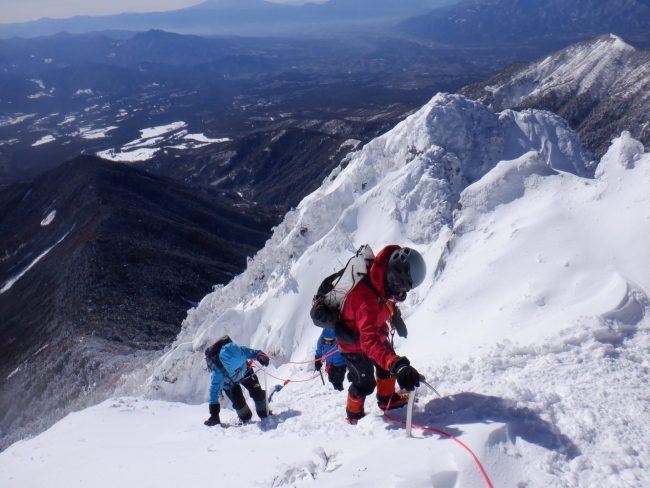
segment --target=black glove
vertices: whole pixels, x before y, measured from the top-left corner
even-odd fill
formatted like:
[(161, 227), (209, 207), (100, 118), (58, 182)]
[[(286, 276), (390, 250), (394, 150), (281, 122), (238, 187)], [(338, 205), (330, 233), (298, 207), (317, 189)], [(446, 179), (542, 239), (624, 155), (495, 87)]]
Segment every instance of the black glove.
[(390, 370), (390, 374), (396, 378), (399, 385), (403, 390), (411, 391), (420, 385), (420, 375), (416, 369), (411, 366), (409, 360), (405, 357), (401, 357), (393, 363)]
[(209, 407), (210, 417), (203, 424), (207, 426), (212, 426), (220, 424), (220, 420), (219, 416), (220, 410), (220, 404), (210, 404)]
[(322, 367), (322, 360), (319, 360), (319, 358), (316, 358), (314, 368), (315, 366), (315, 371), (320, 371)]
[(263, 352), (259, 351), (256, 356), (256, 360), (263, 366), (265, 367), (269, 365), (270, 361), (269, 357)]

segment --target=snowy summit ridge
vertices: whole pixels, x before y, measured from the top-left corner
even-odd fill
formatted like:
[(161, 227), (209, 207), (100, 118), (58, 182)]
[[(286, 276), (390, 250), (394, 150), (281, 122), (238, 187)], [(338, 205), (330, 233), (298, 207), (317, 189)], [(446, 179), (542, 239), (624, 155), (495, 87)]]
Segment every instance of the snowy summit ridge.
[(437, 249), (445, 243), (440, 240), (440, 231), (452, 225), (452, 212), (462, 190), (488, 172), (500, 161), (515, 159), (530, 151), (537, 152), (547, 168), (587, 175), (591, 164), (575, 136), (561, 119), (549, 113), (534, 111), (493, 113), (483, 105), (458, 95), (439, 94), (419, 111), (351, 156), (345, 168), (336, 169), (321, 187), (302, 201), (275, 230), (271, 239), (249, 264), (247, 270), (226, 286), (205, 297), (196, 309), (190, 311), (178, 340), (156, 369), (153, 389), (163, 398), (195, 402), (204, 401), (207, 377), (200, 372), (203, 362), (202, 351), (210, 341), (224, 334), (287, 358), (307, 355), (315, 331), (308, 314), (312, 296), (322, 278), (340, 267), (360, 244), (369, 243), (377, 250), (387, 243), (395, 242), (428, 251), (430, 268), (435, 267)]

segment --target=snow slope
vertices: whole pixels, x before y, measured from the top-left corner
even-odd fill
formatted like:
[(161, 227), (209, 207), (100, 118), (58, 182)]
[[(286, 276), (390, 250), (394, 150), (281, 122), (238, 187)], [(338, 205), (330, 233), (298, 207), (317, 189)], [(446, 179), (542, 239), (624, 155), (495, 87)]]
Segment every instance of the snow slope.
[[(649, 335), (650, 240), (650, 154), (627, 133), (616, 139), (591, 178), (589, 165), (575, 137), (557, 117), (536, 111), (494, 113), (459, 96), (438, 95), (422, 110), (359, 151), (289, 215), (240, 277), (206, 297), (189, 315), (175, 347), (154, 367), (147, 398), (119, 398), (70, 416), (33, 440), (19, 442), (0, 454), (1, 486), (155, 486), (183, 486), (220, 480), (230, 486), (386, 486), (459, 488), (485, 486), (470, 455), (448, 439), (417, 430), (415, 439), (405, 439), (403, 429), (381, 418), (373, 401), (366, 402), (370, 414), (354, 428), (343, 422), (345, 395), (315, 381), (289, 383), (273, 400), (274, 417), (242, 427), (206, 429), (200, 422), (207, 416), (206, 391), (209, 376), (203, 367), (203, 347), (222, 333), (285, 358), (300, 360), (312, 358), (318, 330), (309, 323), (307, 310), (317, 283), (362, 243), (369, 242), (376, 249), (393, 241), (422, 250), (430, 270), (426, 281), (403, 306), (410, 338), (396, 340), (396, 347), (443, 393), (440, 399), (421, 387), (415, 422), (440, 428), (467, 443), (483, 463), (495, 487), (641, 487), (650, 485)], [(299, 380), (314, 377), (308, 366), (274, 364), (269, 370), (274, 376)], [(222, 418), (233, 423), (234, 412), (224, 405)]]

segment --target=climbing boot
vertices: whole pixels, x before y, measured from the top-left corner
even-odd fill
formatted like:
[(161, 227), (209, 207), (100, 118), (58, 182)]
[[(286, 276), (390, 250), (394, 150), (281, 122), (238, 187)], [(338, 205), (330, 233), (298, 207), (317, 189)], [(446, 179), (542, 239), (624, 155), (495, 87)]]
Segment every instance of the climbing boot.
[(209, 407), (210, 417), (203, 424), (207, 426), (212, 426), (220, 424), (220, 419), (219, 415), (220, 411), (220, 404), (210, 404)]
[(382, 410), (390, 410), (402, 407), (408, 403), (408, 393), (399, 392), (395, 392), (395, 387), (396, 381), (395, 377), (383, 378), (376, 377), (377, 387), (377, 399), (378, 407)]
[(348, 423), (355, 425), (359, 420), (365, 416), (364, 407), (365, 397), (356, 397), (348, 392), (346, 411)]

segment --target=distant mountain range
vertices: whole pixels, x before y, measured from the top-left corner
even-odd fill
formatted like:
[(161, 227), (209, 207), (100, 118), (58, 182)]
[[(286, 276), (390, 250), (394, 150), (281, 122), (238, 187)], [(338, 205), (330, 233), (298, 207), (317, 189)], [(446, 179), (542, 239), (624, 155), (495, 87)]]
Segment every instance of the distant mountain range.
[(464, 88), (461, 93), (490, 105), (494, 110), (535, 108), (549, 110), (565, 118), (580, 135), (583, 143), (599, 157), (608, 149), (611, 140), (625, 129), (650, 148), (650, 51), (636, 48), (614, 35), (606, 35), (576, 44), (531, 63), (516, 65), (486, 80)]
[(263, 0), (211, 0), (193, 7), (168, 12), (127, 14), (92, 17), (80, 16), (67, 19), (44, 19), (23, 23), (0, 25), (0, 37), (22, 36), (27, 37), (50, 35), (60, 32), (79, 33), (110, 30), (144, 31), (151, 29), (161, 29), (174, 32), (210, 35), (269, 35), (310, 34), (355, 29), (376, 29), (376, 24), (420, 14), (442, 5), (446, 5), (458, 0), (404, 0), (399, 2), (392, 0), (331, 0), (323, 4), (287, 5), (267, 2)]
[(558, 48), (570, 42), (607, 33), (613, 33), (635, 42), (650, 43), (650, 0), (493, 0), (465, 0), (457, 4), (438, 9), (404, 22), (401, 27), (402, 31), (446, 44), (483, 46), (535, 44), (542, 44), (552, 48)]
[[(433, 49), (418, 41), (371, 35), (316, 39), (248, 38), (209, 38), (155, 31), (120, 36), (101, 34), (62, 34), (41, 38), (0, 40), (0, 185), (36, 175), (81, 153), (112, 155), (121, 162), (131, 162), (190, 183), (243, 193), (248, 199), (289, 208), (316, 187), (352, 146), (350, 140), (365, 142), (393, 126), (437, 91), (453, 91), (521, 58), (510, 48), (478, 56), (470, 50)], [(151, 137), (142, 137), (165, 127), (170, 129)], [(306, 188), (302, 170), (310, 177)]]
[(100, 400), (117, 378), (175, 339), (187, 310), (218, 283), (225, 283), (245, 269), (247, 259), (260, 249), (281, 217), (249, 204), (236, 195), (210, 193), (124, 165), (81, 156), (29, 182), (14, 184), (0, 191), (0, 363), (0, 448), (25, 434), (43, 428), (75, 408)]

